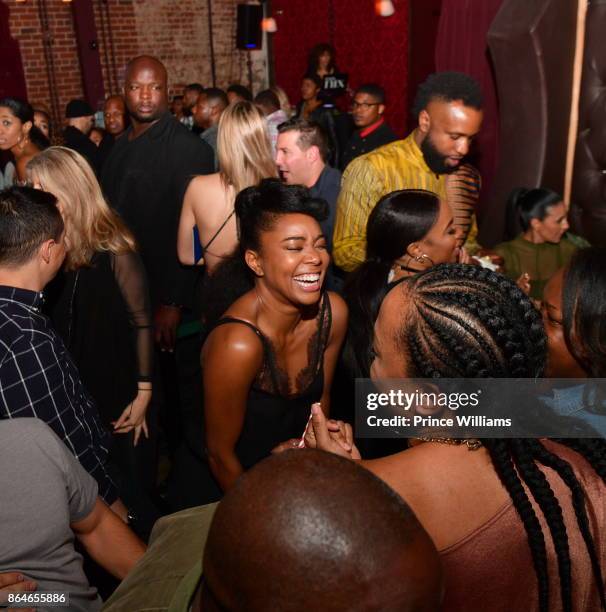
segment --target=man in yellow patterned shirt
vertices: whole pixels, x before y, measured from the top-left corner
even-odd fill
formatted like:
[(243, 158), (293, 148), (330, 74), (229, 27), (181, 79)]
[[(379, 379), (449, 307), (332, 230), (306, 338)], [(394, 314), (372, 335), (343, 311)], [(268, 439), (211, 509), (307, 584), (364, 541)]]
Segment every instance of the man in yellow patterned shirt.
[(464, 162), (472, 141), (479, 131), (483, 119), (481, 90), (478, 83), (467, 75), (455, 71), (432, 74), (418, 89), (412, 113), (418, 118), (418, 126), (406, 139), (393, 142), (352, 161), (344, 173), (337, 209), (334, 236), (333, 258), (336, 264), (345, 271), (352, 271), (366, 259), (366, 226), (369, 214), (382, 196), (399, 189), (425, 189), (448, 201), (453, 210), (455, 224), (460, 228), (465, 239), (473, 239), (475, 234), (474, 208), (480, 191), (480, 176), (476, 169)]

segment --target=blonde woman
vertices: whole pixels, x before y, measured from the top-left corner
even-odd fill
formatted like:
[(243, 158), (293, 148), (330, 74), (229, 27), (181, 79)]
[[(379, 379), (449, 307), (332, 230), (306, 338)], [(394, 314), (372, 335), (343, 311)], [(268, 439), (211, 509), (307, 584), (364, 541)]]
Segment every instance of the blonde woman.
[(65, 223), (67, 254), (64, 272), (49, 289), (49, 313), (77, 365), (84, 383), (95, 400), (103, 421), (118, 434), (132, 433), (132, 444), (136, 446), (142, 434), (147, 437), (146, 413), (152, 391), (151, 383), (153, 346), (150, 305), (144, 268), (136, 251), (133, 236), (116, 213), (112, 211), (104, 199), (100, 187), (90, 166), (79, 153), (64, 147), (51, 147), (31, 160), (27, 166), (28, 177), (33, 186), (55, 194)]
[(290, 103), (288, 96), (283, 88), (277, 85), (275, 85), (269, 88), (277, 97), (280, 103), (280, 108), (286, 115), (289, 120), (293, 116), (293, 109)]
[(264, 178), (277, 177), (277, 171), (272, 155), (268, 132), (263, 115), (251, 102), (243, 101), (231, 105), (225, 109), (219, 122), (218, 143), (219, 173), (196, 177), (191, 181), (185, 196), (180, 221), (178, 237), (178, 257), (184, 265), (205, 265), (207, 273), (212, 274), (219, 263), (233, 252), (238, 243), (234, 207), (236, 195), (243, 189), (257, 184)]

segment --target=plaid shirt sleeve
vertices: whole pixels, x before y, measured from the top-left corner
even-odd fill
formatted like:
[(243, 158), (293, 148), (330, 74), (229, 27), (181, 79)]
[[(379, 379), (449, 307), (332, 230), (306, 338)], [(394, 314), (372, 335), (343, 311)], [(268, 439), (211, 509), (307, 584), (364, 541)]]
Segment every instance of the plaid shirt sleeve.
[(81, 464), (98, 483), (100, 496), (110, 505), (118, 496), (116, 488), (107, 470), (106, 464), (109, 434), (101, 424), (94, 405), (81, 383), (76, 367), (61, 351), (66, 349), (48, 334), (39, 332), (29, 338), (23, 335), (13, 341), (10, 346), (2, 346), (4, 357), (0, 365), (0, 418), (36, 417), (47, 423), (62, 440)]

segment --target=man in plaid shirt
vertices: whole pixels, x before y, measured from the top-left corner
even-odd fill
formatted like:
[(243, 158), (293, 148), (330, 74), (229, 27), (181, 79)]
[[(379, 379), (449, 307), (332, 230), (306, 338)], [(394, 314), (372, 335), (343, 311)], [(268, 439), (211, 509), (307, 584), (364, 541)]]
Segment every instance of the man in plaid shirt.
[(101, 423), (94, 403), (82, 384), (77, 370), (64, 344), (40, 310), (43, 288), (55, 275), (64, 261), (63, 222), (53, 195), (26, 187), (13, 187), (0, 192), (0, 418), (37, 417), (49, 425), (83, 466), (98, 483), (100, 496), (122, 514), (124, 509), (106, 466), (110, 436)]

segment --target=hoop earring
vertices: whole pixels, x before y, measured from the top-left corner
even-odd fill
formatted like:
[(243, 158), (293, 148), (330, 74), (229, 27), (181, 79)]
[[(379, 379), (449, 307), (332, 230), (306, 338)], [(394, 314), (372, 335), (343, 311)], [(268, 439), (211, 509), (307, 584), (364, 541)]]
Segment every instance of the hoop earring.
[[(414, 259), (416, 262), (427, 266), (427, 267), (431, 267), (435, 265), (431, 258), (429, 258), (426, 254), (422, 253), (421, 255), (415, 257)], [(427, 264), (429, 261), (428, 265)]]

